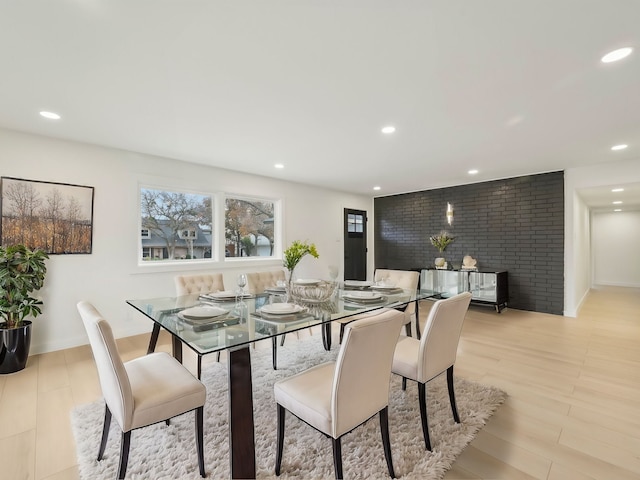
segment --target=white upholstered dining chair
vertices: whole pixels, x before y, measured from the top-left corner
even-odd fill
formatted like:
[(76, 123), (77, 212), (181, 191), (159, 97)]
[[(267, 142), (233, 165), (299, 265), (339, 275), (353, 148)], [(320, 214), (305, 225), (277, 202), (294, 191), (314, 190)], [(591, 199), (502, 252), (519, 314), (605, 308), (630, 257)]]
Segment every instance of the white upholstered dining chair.
[(277, 270), (273, 270), (247, 273), (247, 289), (249, 293), (255, 295), (264, 293), (265, 289), (276, 286), (278, 281), (285, 281), (285, 276), (284, 269), (279, 269)]
[[(376, 282), (384, 281), (386, 285), (395, 287), (414, 292), (418, 289), (419, 276), (419, 272), (415, 271), (392, 270), (384, 269), (376, 269), (373, 277)], [(416, 333), (419, 339), (420, 337), (419, 320), (417, 315), (416, 302), (411, 302), (401, 309), (404, 314), (404, 323), (407, 336), (411, 336), (411, 320), (415, 318), (416, 328)], [(359, 318), (358, 315), (353, 317), (347, 317), (336, 321), (340, 326), (339, 338), (341, 343), (343, 337), (345, 326), (349, 323)]]
[(101, 387), (105, 402), (105, 413), (102, 436), (97, 459), (102, 459), (107, 443), (111, 419), (115, 419), (122, 432), (118, 475), (118, 479), (123, 479), (127, 469), (131, 432), (136, 429), (164, 421), (169, 423), (169, 419), (190, 411), (195, 411), (196, 443), (200, 475), (205, 478), (203, 436), (203, 415), (207, 388), (176, 360), (165, 352), (154, 353), (126, 362), (122, 362), (110, 325), (90, 303), (82, 301), (77, 306), (87, 332), (98, 372)]
[(403, 314), (393, 309), (379, 309), (348, 325), (336, 361), (322, 364), (275, 383), (274, 388), (278, 422), (277, 435), (276, 475), (280, 474), (282, 460), (286, 410), (332, 439), (335, 478), (342, 479), (341, 437), (379, 413), (385, 458), (390, 476), (395, 477), (391, 453), (388, 424), (389, 387), (393, 354), (403, 322)]
[(455, 422), (460, 424), (455, 398), (453, 370), (457, 355), (457, 350), (462, 327), (471, 299), (471, 293), (465, 292), (449, 298), (436, 301), (429, 312), (424, 331), (420, 340), (410, 337), (401, 337), (397, 344), (393, 358), (392, 373), (402, 376), (402, 389), (406, 390), (406, 380), (410, 379), (418, 383), (419, 403), (424, 441), (427, 449), (432, 450), (429, 433), (427, 417), (426, 396), (426, 383), (438, 376), (446, 371), (450, 404)]

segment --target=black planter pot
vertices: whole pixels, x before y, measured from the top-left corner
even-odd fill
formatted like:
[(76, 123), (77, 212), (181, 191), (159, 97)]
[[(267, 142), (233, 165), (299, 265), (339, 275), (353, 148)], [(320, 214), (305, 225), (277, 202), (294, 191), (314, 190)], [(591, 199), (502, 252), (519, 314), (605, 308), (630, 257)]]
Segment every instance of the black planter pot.
[(23, 321), (22, 326), (15, 328), (6, 328), (6, 323), (0, 324), (0, 374), (14, 373), (24, 369), (26, 365), (29, 353), (31, 337), (31, 321)]

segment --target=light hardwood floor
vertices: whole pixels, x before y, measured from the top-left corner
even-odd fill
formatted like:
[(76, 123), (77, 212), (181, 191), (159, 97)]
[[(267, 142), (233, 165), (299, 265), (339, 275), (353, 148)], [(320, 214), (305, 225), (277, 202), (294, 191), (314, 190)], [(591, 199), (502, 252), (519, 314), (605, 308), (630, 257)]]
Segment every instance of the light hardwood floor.
[[(489, 308), (472, 306), (465, 322), (456, 367), (457, 375), (501, 388), (509, 394), (506, 401), (457, 460), (444, 479), (540, 479), (557, 480), (616, 479), (640, 479), (640, 289), (609, 287), (591, 291), (577, 319), (508, 309), (499, 315)], [(74, 442), (68, 414), (76, 406), (99, 398), (100, 390), (90, 349), (86, 346), (31, 357), (25, 371), (0, 377), (0, 480), (34, 479), (61, 480), (78, 478)], [(145, 354), (148, 335), (119, 339), (121, 354), (127, 359)], [(159, 349), (169, 350), (168, 339), (163, 335)], [(259, 348), (270, 348), (269, 342), (258, 342)], [(421, 311), (423, 319), (429, 307), (427, 301)], [(291, 334), (286, 342), (296, 341)]]

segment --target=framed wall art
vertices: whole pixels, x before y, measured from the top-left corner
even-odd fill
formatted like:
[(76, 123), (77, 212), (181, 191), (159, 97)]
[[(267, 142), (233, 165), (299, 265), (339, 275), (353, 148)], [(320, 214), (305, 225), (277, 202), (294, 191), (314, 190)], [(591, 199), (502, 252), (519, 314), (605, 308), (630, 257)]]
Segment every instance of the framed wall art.
[(30, 180), (8, 177), (1, 177), (0, 182), (0, 245), (24, 244), (30, 248), (40, 248), (50, 254), (90, 254), (92, 249), (93, 204), (94, 187)]

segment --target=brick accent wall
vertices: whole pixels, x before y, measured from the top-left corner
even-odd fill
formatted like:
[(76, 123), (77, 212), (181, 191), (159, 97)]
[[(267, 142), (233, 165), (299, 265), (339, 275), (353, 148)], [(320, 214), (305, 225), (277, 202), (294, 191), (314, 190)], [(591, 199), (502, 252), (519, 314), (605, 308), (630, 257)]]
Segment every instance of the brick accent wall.
[[(562, 315), (564, 306), (564, 172), (548, 173), (377, 198), (374, 199), (374, 224), (375, 268), (418, 269), (433, 265), (436, 257), (443, 256), (453, 266), (460, 266), (464, 254), (476, 258), (480, 269), (508, 270), (509, 286), (509, 306), (513, 308)], [(429, 242), (429, 237), (445, 229), (456, 238), (441, 255)], [(452, 204), (454, 211), (453, 224), (448, 226), (445, 215), (447, 202)]]

